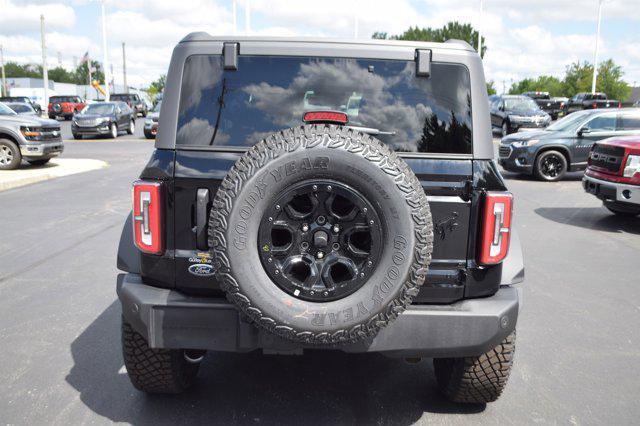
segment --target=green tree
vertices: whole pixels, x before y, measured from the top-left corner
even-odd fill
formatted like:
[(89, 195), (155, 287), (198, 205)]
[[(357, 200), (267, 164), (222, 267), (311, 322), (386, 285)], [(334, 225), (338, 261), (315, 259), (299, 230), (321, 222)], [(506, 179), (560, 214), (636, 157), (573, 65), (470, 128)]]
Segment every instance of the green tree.
[(63, 83), (75, 83), (75, 75), (71, 72), (68, 71), (62, 67), (58, 66), (48, 71), (48, 78), (56, 82)]
[(509, 94), (519, 94), (530, 91), (537, 91), (548, 92), (552, 96), (561, 96), (564, 92), (564, 86), (562, 81), (554, 76), (542, 75), (535, 79), (531, 78), (526, 78), (518, 82), (512, 84), (509, 90)]
[(162, 74), (156, 81), (152, 82), (148, 88), (147, 87), (146, 91), (152, 99), (155, 99), (156, 95), (163, 92), (166, 82), (166, 74)]
[(593, 66), (587, 62), (582, 62), (578, 61), (566, 67), (565, 76), (563, 83), (563, 92), (564, 96), (571, 97), (580, 92), (588, 92), (591, 88), (593, 73)]
[(487, 93), (489, 95), (493, 95), (497, 93), (495, 86), (495, 84), (493, 80), (490, 81), (486, 83)]
[[(415, 27), (411, 27), (402, 34), (389, 36), (386, 32), (374, 32), (371, 38), (378, 39), (406, 40), (417, 41), (443, 42), (452, 39), (459, 39), (468, 42), (471, 46), (476, 47), (478, 42), (478, 32), (468, 23), (462, 24), (456, 21), (449, 22), (441, 28), (432, 28), (428, 27), (424, 28)], [(484, 57), (487, 49), (484, 37), (482, 37), (482, 49), (481, 56)]]
[(614, 63), (612, 59), (608, 59), (600, 64), (598, 68), (598, 72), (596, 84), (597, 90), (606, 93), (609, 98), (625, 101), (631, 94), (631, 88), (627, 83), (622, 80), (623, 73), (622, 68)]
[(6, 62), (5, 65), (5, 73), (7, 78), (42, 78), (42, 67), (39, 65), (29, 64), (21, 65), (15, 62)]
[[(89, 74), (88, 63), (84, 62), (76, 68), (73, 74), (75, 83), (81, 85), (86, 85), (90, 84), (89, 79)], [(105, 78), (102, 68), (101, 64), (97, 61), (91, 61), (91, 64), (94, 71), (93, 71), (91, 76), (92, 80), (96, 80), (103, 84), (104, 84)]]

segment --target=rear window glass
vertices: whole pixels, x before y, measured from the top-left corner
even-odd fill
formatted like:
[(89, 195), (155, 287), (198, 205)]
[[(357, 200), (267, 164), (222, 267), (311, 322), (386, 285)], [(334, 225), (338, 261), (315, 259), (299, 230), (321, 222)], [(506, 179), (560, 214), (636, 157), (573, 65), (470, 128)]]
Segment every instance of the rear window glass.
[(304, 111), (344, 111), (349, 117), (348, 125), (366, 131), (389, 145), (396, 151), (442, 153), (472, 153), (470, 80), (468, 70), (461, 64), (432, 63), (430, 78), (415, 77), (415, 62), (409, 61), (303, 57), (241, 56), (238, 61), (238, 70), (224, 71), (221, 56), (196, 55), (188, 58), (184, 68), (177, 133), (177, 145), (206, 146), (249, 147), (277, 130), (301, 125)]
[(66, 102), (75, 103), (79, 100), (78, 99), (74, 97), (62, 96), (53, 96), (49, 98), (50, 103), (51, 102)]

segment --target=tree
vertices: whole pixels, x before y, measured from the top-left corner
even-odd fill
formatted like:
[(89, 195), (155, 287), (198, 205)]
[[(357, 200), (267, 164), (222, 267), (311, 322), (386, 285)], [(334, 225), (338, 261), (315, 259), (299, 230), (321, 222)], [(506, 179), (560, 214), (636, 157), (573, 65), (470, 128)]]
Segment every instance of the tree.
[[(631, 92), (630, 86), (622, 80), (623, 72), (621, 67), (615, 63), (612, 59), (601, 62), (598, 68), (598, 73), (596, 81), (596, 91), (602, 92), (606, 93), (609, 98), (623, 101), (627, 99)], [(580, 92), (590, 92), (593, 78), (593, 66), (587, 62), (582, 63), (579, 61), (568, 66), (567, 65), (565, 78), (563, 83), (565, 96), (572, 96)]]
[[(89, 76), (88, 63), (84, 62), (75, 69), (74, 73), (74, 83), (81, 85), (86, 85), (90, 84), (89, 80)], [(100, 83), (104, 83), (105, 79), (104, 73), (102, 69), (102, 65), (97, 61), (91, 61), (93, 71), (91, 76), (92, 80), (96, 80), (100, 82)]]
[(497, 92), (495, 88), (495, 84), (493, 80), (490, 81), (486, 83), (487, 93), (489, 95), (493, 95), (497, 93)]
[[(386, 32), (374, 32), (371, 38), (378, 39), (407, 40), (416, 41), (422, 41), (443, 42), (452, 39), (459, 39), (468, 42), (471, 46), (476, 47), (478, 42), (478, 32), (468, 23), (462, 24), (456, 21), (449, 22), (441, 28), (432, 28), (428, 27), (424, 28), (415, 27), (411, 27), (403, 33), (399, 35), (393, 35), (389, 36)], [(482, 37), (482, 49), (481, 56), (484, 57), (487, 48), (484, 37)]]
[(512, 84), (509, 90), (509, 94), (519, 94), (530, 91), (537, 91), (548, 92), (552, 96), (561, 96), (564, 92), (564, 86), (562, 81), (554, 76), (542, 75), (535, 79), (531, 78), (526, 78), (518, 82)]
[(75, 83), (75, 77), (74, 73), (68, 71), (62, 67), (58, 66), (48, 71), (48, 78), (56, 82), (63, 83)]
[(155, 99), (156, 95), (163, 92), (166, 82), (166, 74), (162, 74), (158, 79), (150, 84), (149, 88), (146, 89), (146, 91), (149, 95), (150, 97)]
[(15, 62), (6, 62), (5, 65), (5, 73), (7, 78), (42, 78), (42, 67), (39, 65), (29, 64), (21, 65)]

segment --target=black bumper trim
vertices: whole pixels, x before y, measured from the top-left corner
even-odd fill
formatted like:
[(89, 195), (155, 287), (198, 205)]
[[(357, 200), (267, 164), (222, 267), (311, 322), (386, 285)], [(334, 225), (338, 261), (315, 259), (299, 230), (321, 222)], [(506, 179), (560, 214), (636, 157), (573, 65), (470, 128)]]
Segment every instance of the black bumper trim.
[(412, 305), (391, 324), (382, 330), (374, 338), (352, 344), (336, 346), (307, 346), (288, 341), (256, 327), (242, 319), (233, 305), (225, 299), (187, 296), (177, 291), (145, 285), (138, 274), (119, 274), (117, 280), (117, 292), (122, 305), (123, 315), (136, 331), (146, 337), (151, 348), (178, 348), (236, 352), (246, 352), (262, 349), (268, 352), (289, 353), (299, 353), (306, 348), (339, 350), (353, 353), (378, 352), (391, 356), (457, 357), (479, 355), (496, 346), (515, 329), (519, 308), (519, 291), (514, 287), (503, 287), (494, 295), (486, 298), (468, 299), (448, 305)]

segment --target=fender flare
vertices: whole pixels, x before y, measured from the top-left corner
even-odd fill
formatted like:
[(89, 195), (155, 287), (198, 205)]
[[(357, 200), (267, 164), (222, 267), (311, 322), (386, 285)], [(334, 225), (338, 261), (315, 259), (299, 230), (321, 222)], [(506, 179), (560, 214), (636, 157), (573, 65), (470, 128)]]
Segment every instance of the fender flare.
[(132, 216), (130, 212), (126, 219), (122, 230), (117, 253), (117, 267), (118, 269), (126, 272), (140, 274), (140, 252), (135, 246), (133, 237)]

